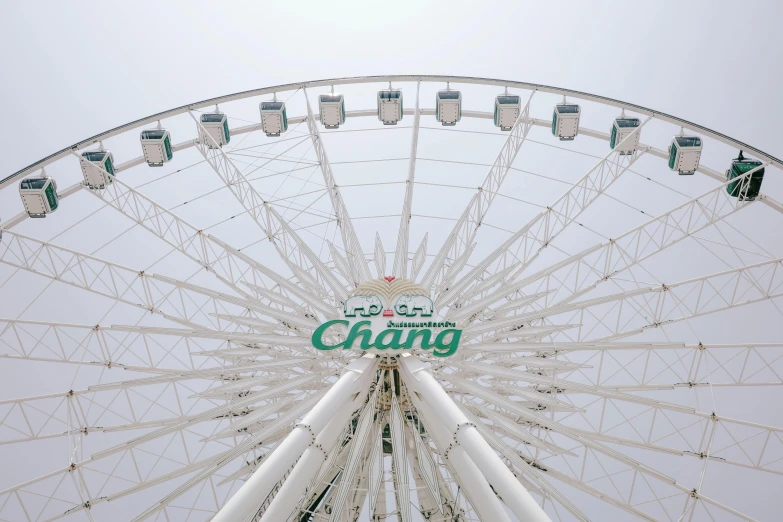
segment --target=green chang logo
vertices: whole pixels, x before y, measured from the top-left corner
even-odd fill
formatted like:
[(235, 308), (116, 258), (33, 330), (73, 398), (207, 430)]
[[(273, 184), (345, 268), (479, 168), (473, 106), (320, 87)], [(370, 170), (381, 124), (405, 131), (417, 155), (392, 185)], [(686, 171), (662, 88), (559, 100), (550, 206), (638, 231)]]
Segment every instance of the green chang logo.
[(344, 319), (336, 319), (323, 323), (312, 334), (312, 345), (319, 350), (360, 350), (387, 354), (391, 351), (420, 349), (429, 350), (437, 357), (447, 357), (453, 355), (459, 346), (462, 330), (456, 329), (453, 322), (431, 320), (434, 310), (433, 302), (426, 294), (426, 290), (407, 279), (384, 278), (363, 283), (343, 304)]

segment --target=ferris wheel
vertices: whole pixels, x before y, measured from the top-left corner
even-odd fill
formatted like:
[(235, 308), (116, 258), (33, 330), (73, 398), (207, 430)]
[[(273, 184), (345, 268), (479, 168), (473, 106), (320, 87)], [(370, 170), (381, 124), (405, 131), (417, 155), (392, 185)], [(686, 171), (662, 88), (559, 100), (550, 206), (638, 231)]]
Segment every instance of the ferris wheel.
[(783, 372), (782, 160), (717, 132), (660, 112), (588, 93), (513, 81), (461, 77), (401, 75), (334, 79), (268, 87), (190, 104), (120, 126), (64, 149), (0, 181), (0, 463), (0, 521), (213, 520), (217, 522), (346, 521), (774, 520), (782, 507), (783, 423), (777, 407)]

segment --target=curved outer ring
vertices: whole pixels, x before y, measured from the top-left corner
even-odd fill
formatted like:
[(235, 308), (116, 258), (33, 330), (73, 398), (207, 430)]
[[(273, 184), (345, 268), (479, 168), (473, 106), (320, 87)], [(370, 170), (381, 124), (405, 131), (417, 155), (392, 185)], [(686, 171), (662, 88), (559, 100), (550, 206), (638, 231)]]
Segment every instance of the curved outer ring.
[(783, 161), (754, 147), (702, 126), (655, 110), (606, 97), (573, 90), (531, 83), (471, 77), (423, 75), (389, 75), (379, 76), (348, 77), (287, 84), (250, 90), (205, 100), (176, 108), (133, 121), (76, 143), (36, 162), (20, 170), (0, 181), (0, 189), (35, 170), (43, 167), (77, 150), (126, 131), (192, 110), (208, 106), (261, 95), (314, 87), (366, 83), (399, 82), (448, 82), (520, 88), (574, 97), (634, 111), (660, 119), (700, 133), (727, 144), (752, 153), (760, 158), (768, 161), (777, 167), (783, 169)]

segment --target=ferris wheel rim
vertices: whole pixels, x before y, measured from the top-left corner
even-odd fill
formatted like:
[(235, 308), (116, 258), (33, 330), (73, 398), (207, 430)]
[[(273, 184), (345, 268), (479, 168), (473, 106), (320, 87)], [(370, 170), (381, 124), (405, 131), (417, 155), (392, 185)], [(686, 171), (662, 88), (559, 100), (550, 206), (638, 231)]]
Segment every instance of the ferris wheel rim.
[(693, 122), (666, 113), (628, 102), (590, 93), (552, 86), (518, 81), (462, 76), (416, 75), (387, 75), (375, 76), (342, 77), (285, 84), (248, 90), (206, 99), (177, 107), (129, 122), (77, 142), (72, 145), (51, 154), (17, 171), (0, 181), (0, 190), (14, 181), (63, 157), (72, 151), (76, 151), (113, 136), (165, 118), (217, 104), (279, 92), (292, 91), (304, 88), (386, 82), (416, 82), (439, 83), (450, 82), (479, 85), (488, 85), (502, 87), (511, 87), (573, 97), (633, 111), (681, 126), (686, 129), (702, 133), (725, 143), (750, 152), (768, 161), (779, 168), (783, 169), (783, 161), (746, 143), (719, 132)]

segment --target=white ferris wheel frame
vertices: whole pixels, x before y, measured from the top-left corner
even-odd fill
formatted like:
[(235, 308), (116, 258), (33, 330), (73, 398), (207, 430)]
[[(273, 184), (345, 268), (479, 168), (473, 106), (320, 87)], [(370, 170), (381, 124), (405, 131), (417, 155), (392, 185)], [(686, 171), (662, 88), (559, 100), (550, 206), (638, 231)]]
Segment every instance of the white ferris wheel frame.
[[(598, 337), (586, 336), (564, 349), (622, 348), (612, 341), (661, 325), (783, 295), (768, 272), (778, 270), (783, 260), (777, 259), (659, 287), (643, 288), (585, 301), (576, 300), (600, 282), (749, 205), (725, 195), (725, 176), (703, 165), (696, 171), (719, 181), (721, 185), (608, 242), (574, 256), (555, 268), (530, 275), (521, 273), (547, 244), (643, 154), (667, 159), (668, 152), (640, 143), (637, 154), (624, 157), (609, 152), (562, 197), (466, 275), (458, 278), (469, 257), (476, 230), (532, 126), (550, 127), (551, 122), (529, 117), (529, 98), (485, 179), (426, 272), (419, 278), (423, 286), (436, 288), (436, 302), (442, 309), (460, 299), (459, 317), (484, 309), (502, 294), (476, 282), (476, 276), (498, 262), (513, 289), (539, 283), (543, 293), (553, 277), (566, 292), (548, 297), (545, 310), (515, 316), (504, 325), (492, 324), (499, 339), (514, 339), (509, 330), (520, 325), (554, 331), (558, 328), (539, 325), (541, 319), (584, 311), (610, 303), (638, 303), (642, 295), (654, 318), (641, 323), (606, 320), (619, 326)], [(327, 266), (303, 244), (287, 223), (253, 189), (225, 152), (197, 138), (173, 145), (175, 151), (196, 147), (266, 235), (279, 237), (283, 256), (299, 279), (312, 282), (313, 293), (278, 275), (250, 257), (194, 227), (120, 180), (92, 193), (216, 275), (222, 282), (247, 298), (266, 298), (266, 304), (255, 302), (249, 309), (307, 329), (315, 322), (307, 313), (298, 315), (273, 307), (274, 297), (255, 282), (269, 278), (325, 318), (334, 314), (333, 305), (324, 302), (332, 291), (335, 299), (345, 299), (346, 289)], [(292, 343), (276, 334), (254, 335), (227, 331), (248, 301), (160, 275), (143, 273), (16, 233), (12, 229), (28, 216), (22, 213), (1, 225), (15, 260), (8, 256), (0, 261), (130, 304), (180, 323), (183, 329), (102, 327), (95, 331), (130, 331), (139, 333)], [(410, 358), (399, 363), (405, 384), (411, 389), (421, 388), (427, 392), (411, 399), (425, 419), (438, 419), (447, 432), (431, 434), (438, 448), (453, 438), (457, 443), (449, 463), (481, 519), (509, 520), (489, 483), (519, 519), (548, 520), (501, 459), (531, 467), (509, 450), (501, 438), (476, 421), (475, 414), (452, 400), (431, 374)], [(316, 453), (328, 459), (317, 437), (336, 438), (327, 428), (335, 418), (344, 423), (356, 406), (350, 399), (362, 380), (357, 379), (342, 392), (342, 377), (328, 392), (333, 406), (325, 410), (320, 400), (281, 445), (296, 445), (296, 449), (272, 453), (286, 459), (265, 461), (265, 475), (256, 473), (246, 490), (254, 496), (236, 495), (213, 520), (244, 520), (251, 509), (251, 519), (270, 520), (289, 512), (304, 492), (285, 485), (296, 482), (305, 487), (318, 471)], [(152, 115), (89, 138), (41, 160), (0, 181), (1, 189), (61, 158), (116, 135), (171, 117), (217, 104), (263, 95), (325, 86), (389, 82), (458, 83), (518, 88), (549, 93), (605, 104), (648, 116), (668, 122), (754, 154), (766, 165), (783, 169), (783, 162), (748, 145), (701, 126), (639, 106), (581, 92), (521, 82), (464, 77), (395, 75), (332, 79), (275, 86), (215, 98)], [(355, 286), (372, 276), (336, 183), (308, 99), (306, 115), (288, 118), (290, 123), (307, 123), (345, 248), (345, 257), (334, 253), (343, 274)], [(516, 373), (486, 364), (454, 362), (460, 375), (439, 374), (440, 378), (479, 397), (515, 408), (500, 396), (471, 384), (469, 374), (520, 378)], [(609, 392), (596, 385), (583, 385), (525, 374), (524, 381), (591, 393), (605, 400), (630, 401), (662, 412), (684, 410), (625, 393), (633, 387)], [(407, 183), (393, 273), (408, 277), (408, 233), (413, 183)], [(720, 424), (750, 426), (777, 438), (782, 429), (685, 410), (713, 425), (711, 438)], [(434, 109), (420, 109), (418, 95), (415, 108), (403, 111), (414, 118), (408, 181), (413, 180), (420, 115), (435, 115)], [(567, 286), (557, 273), (584, 265), (593, 278)], [(736, 283), (724, 286), (707, 302), (689, 299), (716, 280), (729, 278)], [(681, 491), (748, 521), (750, 517), (677, 484)], [(616, 453), (611, 456), (660, 481), (669, 478)], [(597, 452), (612, 452), (575, 430), (569, 434)], [(392, 437), (402, 437), (407, 426), (402, 419), (391, 420)], [(763, 193), (756, 199), (783, 214), (782, 205)], [(116, 173), (144, 163), (143, 156), (116, 165)], [(359, 375), (374, 364), (360, 358), (351, 364), (362, 368), (344, 375)], [(609, 134), (580, 127), (580, 134), (609, 141)], [(376, 110), (347, 111), (347, 118), (376, 116)], [(463, 111), (463, 117), (492, 119), (491, 112)], [(760, 455), (755, 465), (736, 461), (739, 466), (768, 471)], [(696, 369), (682, 385), (703, 386)], [(280, 360), (281, 366), (298, 362), (296, 349)], [(514, 246), (523, 253), (513, 262), (502, 258)], [(231, 130), (234, 135), (258, 130), (258, 123)], [(201, 303), (195, 312), (175, 303), (188, 300)], [(539, 481), (539, 485), (565, 506), (569, 502)], [(79, 184), (61, 191), (63, 199), (83, 188)], [(9, 329), (33, 322), (0, 320)], [(228, 321), (203, 313), (205, 309), (220, 310)], [(630, 513), (641, 515), (634, 507), (611, 502)], [(610, 435), (598, 434), (603, 442), (619, 442)], [(59, 266), (46, 260), (54, 258), (70, 260)], [(83, 393), (76, 391), (66, 396), (76, 402)], [(764, 345), (740, 345), (749, 352)], [(258, 492), (270, 501), (258, 505)], [(406, 466), (395, 453), (396, 467)], [(734, 383), (747, 382), (741, 372)], [(560, 479), (588, 489), (565, 476)], [(579, 510), (572, 505), (571, 513), (579, 517)], [(639, 249), (641, 236), (649, 240)], [(51, 328), (78, 326), (49, 324)], [(296, 473), (297, 481), (284, 482)], [(709, 461), (709, 453), (696, 455)]]

